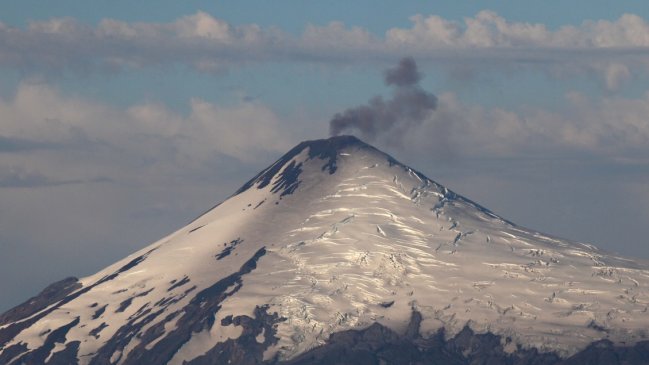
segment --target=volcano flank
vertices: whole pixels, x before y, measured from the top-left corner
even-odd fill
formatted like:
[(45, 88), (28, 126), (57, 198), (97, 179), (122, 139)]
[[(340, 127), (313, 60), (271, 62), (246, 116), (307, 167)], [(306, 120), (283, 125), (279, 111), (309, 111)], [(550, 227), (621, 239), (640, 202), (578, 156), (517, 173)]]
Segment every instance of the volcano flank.
[(497, 364), (649, 364), (649, 263), (603, 252), (591, 245), (564, 240), (524, 228), (459, 195), (353, 136), (340, 136), (303, 142), (242, 186), (235, 194), (177, 231), (87, 278), (69, 278), (52, 285), (35, 297), (0, 316), (0, 364)]

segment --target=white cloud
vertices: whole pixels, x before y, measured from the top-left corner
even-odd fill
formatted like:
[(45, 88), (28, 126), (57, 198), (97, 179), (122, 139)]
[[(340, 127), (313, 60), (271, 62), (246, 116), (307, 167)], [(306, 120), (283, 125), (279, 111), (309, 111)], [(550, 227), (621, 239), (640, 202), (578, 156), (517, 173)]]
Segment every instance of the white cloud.
[(627, 66), (623, 64), (619, 63), (611, 63), (605, 66), (604, 78), (605, 82), (606, 88), (611, 91), (615, 91), (619, 89), (624, 82), (628, 81), (631, 77), (631, 72)]
[(43, 84), (25, 82), (20, 85), (12, 98), (0, 100), (0, 137), (13, 144), (5, 150), (13, 152), (0, 154), (0, 167), (29, 165), (30, 169), (43, 173), (55, 180), (93, 179), (99, 176), (118, 177), (133, 176), (134, 168), (141, 175), (147, 175), (147, 169), (180, 171), (212, 164), (220, 158), (226, 157), (242, 163), (254, 163), (258, 158), (264, 160), (269, 155), (279, 155), (295, 143), (289, 131), (282, 130), (279, 117), (267, 106), (254, 102), (242, 102), (235, 105), (223, 106), (199, 99), (191, 99), (187, 115), (170, 110), (162, 104), (148, 103), (131, 106), (125, 110), (77, 97), (62, 95), (58, 90)]
[(597, 47), (649, 47), (649, 24), (642, 18), (633, 14), (623, 14), (617, 21), (613, 22), (602, 20), (584, 23), (583, 30), (579, 32), (583, 42), (587, 44), (591, 44)]
[(628, 13), (615, 20), (587, 21), (579, 25), (567, 25), (554, 30), (548, 29), (544, 24), (510, 21), (491, 11), (485, 10), (460, 22), (446, 19), (436, 15), (411, 17), (411, 27), (389, 29), (381, 36), (361, 27), (335, 22), (322, 26), (308, 24), (301, 35), (295, 36), (276, 28), (263, 28), (256, 24), (234, 25), (201, 11), (167, 23), (127, 22), (106, 18), (93, 27), (71, 18), (53, 19), (31, 23), (24, 29), (0, 25), (0, 64), (8, 67), (84, 71), (94, 68), (139, 67), (160, 64), (186, 64), (198, 70), (210, 72), (229, 65), (239, 65), (254, 62), (352, 62), (393, 59), (409, 54), (423, 60), (454, 63), (458, 61), (480, 63), (492, 60), (496, 65), (521, 64), (552, 64), (557, 67), (598, 64), (608, 86), (617, 87), (626, 76), (623, 66), (629, 73), (636, 68), (646, 69), (649, 52), (649, 25), (645, 19)]
[[(305, 126), (291, 128), (291, 122), (283, 120), (270, 108), (257, 102), (241, 102), (234, 105), (219, 105), (199, 98), (189, 99), (189, 111), (185, 114), (171, 110), (163, 104), (145, 103), (121, 109), (83, 98), (65, 95), (48, 85), (24, 82), (18, 88), (13, 97), (0, 100), (0, 136), (6, 145), (0, 154), (0, 167), (29, 167), (30, 172), (41, 173), (54, 181), (88, 181), (102, 176), (116, 180), (133, 177), (134, 170), (143, 176), (150, 172), (155, 175), (200, 169), (213, 163), (215, 159), (228, 158), (243, 164), (253, 164), (270, 156), (278, 156), (304, 137)], [(462, 102), (452, 92), (439, 95), (438, 108), (428, 120), (404, 134), (402, 146), (411, 151), (427, 151), (438, 157), (522, 158), (529, 155), (554, 156), (581, 154), (616, 159), (646, 158), (646, 147), (649, 143), (649, 93), (637, 98), (610, 96), (594, 99), (576, 92), (570, 92), (565, 95), (566, 105), (558, 112), (529, 107), (519, 110), (486, 107)]]
[(204, 12), (200, 11), (195, 14), (190, 16), (186, 16), (176, 21), (174, 28), (179, 37), (195, 37), (206, 38), (217, 41), (224, 42), (230, 42), (234, 38), (232, 32), (231, 26), (227, 22), (215, 18)]
[(516, 111), (485, 107), (462, 103), (454, 94), (447, 93), (439, 95), (439, 107), (433, 114), (432, 118), (418, 128), (412, 128), (404, 138), (404, 144), (410, 152), (430, 151), (430, 155), (442, 159), (453, 157), (486, 158), (523, 158), (527, 156), (569, 156), (584, 155), (615, 160), (622, 158), (632, 160), (648, 158), (646, 148), (649, 144), (649, 93), (639, 98), (629, 99), (618, 97), (605, 97), (594, 101), (581, 94), (573, 92), (566, 95), (567, 106), (560, 112), (555, 112), (532, 108)]
[(641, 17), (631, 14), (625, 14), (615, 21), (602, 20), (596, 21), (587, 21), (578, 26), (564, 26), (555, 31), (550, 30), (542, 23), (511, 22), (491, 11), (484, 10), (472, 18), (466, 17), (463, 23), (444, 19), (435, 15), (426, 17), (419, 15), (411, 17), (412, 28), (392, 28), (386, 32), (386, 43), (394, 45), (416, 45), (429, 49), (444, 47), (457, 48), (480, 48), (499, 47), (506, 48), (529, 47), (554, 48), (604, 48), (649, 47), (649, 24)]
[(245, 103), (235, 107), (223, 107), (198, 99), (192, 99), (191, 104), (191, 114), (184, 123), (189, 126), (185, 129), (192, 140), (184, 140), (193, 146), (188, 148), (208, 149), (205, 153), (209, 153), (209, 149), (217, 148), (221, 153), (246, 161), (254, 160), (260, 154), (271, 152), (283, 152), (295, 142), (290, 139), (286, 130), (280, 125), (280, 121), (273, 111), (263, 105), (254, 103)]
[(552, 33), (542, 24), (520, 23), (512, 23), (491, 11), (482, 11), (472, 18), (465, 18), (463, 23), (447, 20), (435, 15), (427, 17), (417, 15), (410, 18), (412, 24), (412, 28), (393, 28), (387, 31), (386, 36), (387, 43), (397, 46), (402, 44), (415, 45), (429, 49), (442, 47), (455, 48), (518, 47), (541, 46), (555, 46), (552, 42)]
[(307, 25), (300, 41), (306, 47), (311, 47), (315, 50), (323, 51), (328, 50), (339, 50), (346, 49), (350, 51), (354, 49), (366, 49), (376, 47), (378, 40), (367, 30), (360, 27), (354, 27), (348, 28), (341, 22), (332, 22), (324, 26), (318, 26), (311, 24)]

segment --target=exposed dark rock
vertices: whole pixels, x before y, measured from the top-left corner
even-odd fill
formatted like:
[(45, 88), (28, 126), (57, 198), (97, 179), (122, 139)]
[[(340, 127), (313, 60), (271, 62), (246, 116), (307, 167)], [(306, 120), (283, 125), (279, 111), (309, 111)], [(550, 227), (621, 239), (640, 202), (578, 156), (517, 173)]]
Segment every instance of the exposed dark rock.
[(68, 290), (66, 295), (62, 299), (52, 302), (56, 304), (50, 305), (47, 309), (37, 312), (29, 318), (18, 322), (14, 322), (4, 328), (0, 328), (0, 349), (4, 346), (19, 333), (54, 311), (89, 291), (95, 287), (113, 279), (117, 277), (122, 273), (131, 269), (146, 259), (150, 253), (158, 248), (153, 248), (146, 253), (132, 260), (113, 273), (102, 278), (88, 287), (82, 287), (78, 290)]
[(107, 307), (107, 304), (103, 306), (96, 310), (92, 317), (92, 319), (98, 319), (105, 311)]
[(110, 359), (113, 353), (117, 351), (121, 351), (133, 338), (139, 334), (143, 327), (155, 320), (158, 316), (164, 312), (164, 309), (160, 309), (153, 313), (150, 308), (140, 313), (142, 314), (129, 320), (126, 324), (119, 328), (115, 334), (107, 340), (107, 341), (92, 359), (90, 363), (93, 364), (111, 364)]
[(300, 183), (298, 178), (302, 171), (302, 163), (296, 164), (296, 161), (291, 161), (280, 173), (278, 177), (274, 183), (271, 192), (276, 193), (280, 192), (280, 198), (284, 196), (292, 194), (298, 187)]
[(417, 352), (412, 342), (379, 323), (375, 323), (363, 330), (355, 330), (343, 331), (332, 334), (326, 344), (308, 351), (289, 361), (279, 363), (288, 365), (317, 364), (379, 364), (381, 360), (385, 362), (395, 357), (392, 350), (398, 346), (401, 351), (400, 357), (406, 362), (393, 362), (397, 364), (402, 363), (407, 364), (411, 363), (412, 354)]
[(594, 329), (598, 331), (604, 332), (608, 332), (608, 329), (603, 326), (598, 324), (595, 320), (591, 320), (588, 325), (588, 328), (590, 328)]
[(81, 285), (76, 277), (70, 277), (54, 283), (48, 286), (44, 289), (36, 296), (29, 299), (23, 303), (15, 307), (0, 315), (0, 326), (8, 323), (17, 321), (30, 316), (62, 299), (67, 295), (75, 290), (79, 289)]
[[(327, 162), (322, 166), (322, 171), (328, 170), (329, 174), (334, 174), (337, 170), (337, 161), (340, 151), (347, 147), (353, 146), (364, 149), (378, 150), (353, 136), (342, 135), (324, 139), (301, 142), (269, 167), (261, 172), (243, 185), (234, 195), (238, 195), (254, 186), (261, 190), (270, 184), (273, 178), (282, 172), (285, 176), (281, 176), (274, 186), (273, 192), (280, 192), (280, 197), (294, 192), (300, 184), (299, 177), (301, 171), (301, 166), (288, 163), (308, 147), (309, 151), (307, 160), (318, 158)], [(444, 197), (440, 203), (440, 207), (454, 201), (462, 201), (473, 206), (483, 213), (491, 217), (499, 219), (513, 226), (514, 224), (496, 215), (489, 210), (470, 200), (465, 198), (429, 179), (423, 174), (401, 163), (389, 155), (385, 155), (390, 166), (397, 166), (416, 176), (426, 184), (433, 185), (443, 190)], [(276, 188), (279, 184), (284, 188)]]
[(190, 230), (188, 233), (192, 233), (200, 229), (200, 228), (204, 227), (204, 225), (200, 225), (202, 226), (199, 226)]
[(420, 312), (414, 310), (411, 315), (411, 319), (407, 327), (405, 332), (404, 337), (410, 339), (416, 339), (420, 337), (420, 329), (421, 323), (423, 318)]
[(18, 343), (3, 349), (3, 350), (0, 354), (0, 364), (9, 364), (9, 360), (10, 361), (15, 358), (19, 355), (28, 351), (26, 344), (22, 343)]
[[(177, 320), (175, 329), (147, 350), (147, 346), (163, 334), (164, 324), (174, 318), (177, 314), (169, 315), (163, 320), (150, 327), (146, 332), (141, 333), (142, 328), (164, 312), (164, 308), (149, 314), (145, 318), (139, 317), (135, 318), (119, 329), (99, 350), (90, 363), (91, 365), (110, 364), (110, 359), (116, 351), (122, 351), (134, 336), (138, 336), (141, 342), (129, 353), (124, 355), (123, 364), (163, 364), (169, 361), (182, 345), (188, 341), (193, 333), (210, 329), (214, 323), (214, 314), (217, 313), (223, 300), (237, 292), (242, 286), (242, 276), (249, 273), (256, 268), (257, 262), (266, 252), (265, 248), (262, 248), (243, 264), (238, 271), (220, 280), (211, 286), (197, 293), (183, 310), (182, 316)], [(147, 309), (142, 314), (149, 313), (151, 309)]]
[(115, 311), (115, 313), (124, 312), (131, 304), (134, 299), (148, 295), (155, 288), (150, 288), (150, 289), (146, 291), (132, 296), (121, 302), (119, 306)]
[(395, 302), (393, 301), (387, 301), (385, 302), (378, 303), (380, 304), (378, 305), (384, 308), (388, 308), (392, 306)]
[(220, 260), (228, 256), (229, 256), (236, 246), (243, 242), (244, 241), (240, 238), (236, 238), (238, 239), (233, 240), (228, 244), (229, 243), (224, 243), (225, 249), (224, 247), (223, 251), (216, 255), (215, 256), (217, 260)]
[(518, 347), (516, 351), (509, 353), (504, 350), (501, 341), (501, 337), (493, 334), (476, 334), (468, 326), (450, 340), (445, 340), (443, 329), (429, 338), (421, 338), (418, 333), (421, 316), (418, 312), (414, 312), (405, 334), (400, 335), (380, 324), (376, 323), (364, 330), (351, 330), (332, 334), (325, 345), (315, 348), (289, 361), (267, 363), (275, 365), (321, 365), (392, 364), (396, 365), (407, 364), (489, 365), (644, 365), (649, 364), (649, 341), (639, 343), (631, 347), (614, 346), (610, 341), (601, 341), (594, 343), (579, 353), (567, 359), (562, 359), (554, 353), (540, 353), (535, 349), (525, 349)]
[(71, 328), (75, 327), (79, 322), (79, 317), (76, 317), (73, 321), (51, 332), (45, 340), (42, 346), (32, 351), (26, 352), (21, 356), (15, 359), (11, 364), (45, 364), (45, 361), (54, 347), (56, 343), (65, 343), (67, 334)]
[(102, 322), (99, 326), (93, 329), (88, 334), (96, 338), (99, 338), (99, 333), (105, 328), (109, 326), (104, 322)]
[(157, 247), (150, 250), (144, 254), (135, 258), (119, 269), (114, 273), (106, 277), (111, 279), (105, 279), (103, 278), (99, 281), (103, 282), (111, 280), (118, 276), (120, 274), (133, 268), (145, 260), (148, 256), (151, 253), (157, 249)]
[(167, 297), (165, 297), (161, 299), (154, 304), (154, 306), (163, 307), (168, 307), (168, 306), (181, 300), (188, 294), (193, 291), (197, 288), (195, 284), (193, 286), (185, 290), (182, 294), (178, 295), (174, 295)]
[[(227, 317), (222, 320), (221, 325), (226, 326), (232, 325), (239, 326), (243, 328), (241, 336), (235, 339), (229, 339), (222, 343), (217, 344), (205, 354), (194, 359), (188, 362), (188, 365), (229, 364), (239, 364), (243, 365), (263, 363), (263, 353), (269, 347), (276, 344), (279, 339), (276, 335), (276, 324), (281, 321), (285, 320), (274, 313), (267, 314), (268, 306), (266, 305), (261, 307), (257, 306), (254, 312), (254, 318), (247, 316)], [(257, 337), (263, 333), (263, 342), (258, 342)]]
[[(302, 142), (288, 152), (268, 168), (264, 170), (250, 180), (239, 189), (234, 195), (238, 195), (256, 185), (258, 189), (262, 189), (271, 183), (272, 179), (284, 168), (286, 164), (308, 147), (309, 151), (308, 160), (318, 158), (327, 161), (322, 167), (322, 171), (326, 170), (331, 174), (335, 173), (337, 169), (337, 157), (341, 149), (351, 146), (357, 146), (363, 148), (374, 148), (352, 136), (337, 136), (327, 139), (315, 140)], [(299, 173), (292, 177), (291, 182), (296, 182)], [(288, 185), (293, 187), (293, 184)]]
[(607, 340), (603, 340), (590, 344), (587, 348), (559, 364), (564, 365), (593, 364), (626, 365), (644, 365), (649, 364), (649, 341), (640, 342), (630, 347), (626, 347), (616, 346), (611, 342)]
[(188, 276), (185, 276), (179, 281), (174, 280), (172, 283), (172, 287), (171, 285), (167, 290), (168, 292), (171, 291), (176, 288), (184, 285), (189, 282), (190, 282), (190, 280)]
[(150, 304), (149, 302), (145, 303), (134, 313), (130, 316), (129, 315), (129, 320), (134, 318), (137, 317), (141, 316), (144, 311)]
[[(628, 347), (618, 346), (606, 340), (595, 342), (582, 351), (567, 359), (562, 359), (554, 353), (540, 353), (535, 349), (524, 349), (519, 346), (512, 352), (505, 351), (502, 337), (490, 333), (476, 334), (467, 326), (451, 339), (445, 339), (444, 329), (430, 337), (422, 338), (419, 332), (422, 318), (419, 312), (413, 311), (409, 324), (402, 334), (376, 322), (366, 329), (342, 331), (332, 334), (325, 345), (310, 350), (289, 361), (274, 359), (263, 361), (263, 352), (279, 340), (276, 334), (277, 323), (284, 320), (275, 313), (268, 313), (269, 306), (256, 306), (253, 317), (245, 316), (227, 316), (221, 322), (222, 326), (239, 326), (243, 329), (240, 337), (216, 344), (210, 350), (187, 363), (193, 365), (217, 364), (264, 365), (328, 365), (387, 364), (512, 365), (649, 365), (649, 340)], [(115, 351), (121, 351), (135, 335), (142, 341), (122, 360), (126, 364), (164, 364), (170, 360), (179, 348), (191, 338), (192, 333), (208, 330), (214, 325), (214, 315), (220, 308), (220, 303), (242, 287), (241, 277), (256, 268), (256, 263), (266, 252), (262, 248), (235, 273), (198, 293), (184, 310), (170, 313), (161, 321), (142, 333), (141, 329), (164, 312), (164, 307), (153, 313), (150, 307), (132, 319), (107, 341), (92, 360), (90, 364), (110, 364), (110, 358)], [(49, 333), (43, 346), (31, 351), (22, 343), (13, 345), (5, 349), (0, 356), (0, 364), (75, 364), (79, 345), (78, 341), (67, 343), (65, 349), (54, 354), (45, 362), (56, 343), (64, 343), (67, 332), (79, 323), (79, 318)], [(165, 334), (164, 324), (178, 318), (177, 329)], [(107, 324), (103, 323), (89, 333), (97, 337)], [(145, 347), (164, 335), (149, 351)]]
[(80, 342), (78, 341), (71, 341), (66, 345), (64, 350), (54, 353), (46, 364), (47, 365), (68, 365), (77, 363), (77, 358)]

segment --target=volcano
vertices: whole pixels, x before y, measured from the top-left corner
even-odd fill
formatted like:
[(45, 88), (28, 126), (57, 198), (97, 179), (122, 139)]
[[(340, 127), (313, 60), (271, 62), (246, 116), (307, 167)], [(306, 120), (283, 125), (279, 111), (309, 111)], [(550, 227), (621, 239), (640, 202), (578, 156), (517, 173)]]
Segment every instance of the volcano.
[(352, 136), (340, 136), (301, 143), (245, 184), (235, 194), (174, 233), (91, 276), (80, 279), (69, 278), (49, 286), (43, 292), (0, 316), (0, 364), (485, 364), (649, 364), (649, 263), (603, 252), (591, 245), (563, 240), (515, 225)]

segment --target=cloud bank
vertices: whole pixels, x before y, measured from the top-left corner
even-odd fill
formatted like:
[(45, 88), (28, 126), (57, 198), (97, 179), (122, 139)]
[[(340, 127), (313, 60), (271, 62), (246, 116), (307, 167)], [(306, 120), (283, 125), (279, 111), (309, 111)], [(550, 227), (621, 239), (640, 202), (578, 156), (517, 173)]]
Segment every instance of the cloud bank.
[[(426, 120), (403, 136), (403, 145), (412, 151), (428, 151), (432, 157), (446, 158), (451, 156), (485, 160), (490, 159), (515, 158), (522, 161), (528, 158), (591, 158), (628, 163), (646, 163), (649, 159), (649, 117), (649, 93), (637, 98), (626, 98), (611, 96), (594, 99), (577, 92), (568, 92), (564, 97), (566, 104), (560, 112), (547, 110), (537, 107), (530, 107), (517, 111), (496, 107), (485, 107), (462, 102), (452, 93), (439, 94), (439, 108)], [(446, 146), (430, 142), (439, 129), (439, 125), (445, 125)]]
[(501, 64), (550, 64), (560, 67), (567, 59), (606, 73), (607, 83), (614, 87), (628, 72), (619, 66), (609, 65), (615, 63), (629, 69), (642, 68), (646, 70), (649, 51), (649, 23), (638, 15), (626, 14), (614, 21), (602, 20), (584, 22), (577, 26), (564, 26), (552, 31), (542, 24), (510, 21), (494, 12), (485, 10), (460, 22), (446, 19), (436, 15), (416, 15), (410, 18), (411, 27), (389, 29), (382, 35), (373, 34), (365, 28), (334, 22), (324, 25), (308, 25), (300, 35), (293, 35), (275, 27), (263, 28), (256, 24), (234, 25), (201, 11), (166, 23), (128, 22), (107, 18), (92, 26), (71, 18), (58, 18), (30, 23), (26, 28), (16, 28), (0, 23), (0, 65), (22, 69), (84, 71), (145, 67), (153, 65), (185, 65), (202, 72), (213, 72), (229, 66), (265, 62), (357, 63), (375, 60), (390, 61), (408, 53), (421, 61), (432, 61), (452, 64), (456, 61)]
[[(254, 165), (283, 153), (297, 141), (318, 136), (301, 134), (271, 108), (258, 102), (244, 102), (227, 106), (195, 98), (189, 100), (189, 111), (183, 114), (158, 103), (143, 103), (120, 109), (96, 101), (63, 94), (55, 88), (46, 84), (22, 82), (12, 97), (0, 99), (0, 177), (0, 188), (49, 186), (66, 183), (119, 182), (146, 183), (154, 179), (171, 182), (217, 174), (214, 169), (219, 160), (234, 165)], [(563, 110), (550, 111), (537, 107), (529, 107), (519, 110), (481, 106), (460, 101), (453, 93), (432, 94), (421, 89), (418, 84), (421, 77), (413, 60), (407, 58), (384, 73), (384, 80), (393, 90), (392, 98), (385, 100), (377, 96), (367, 104), (351, 108), (335, 116), (330, 125), (332, 134), (355, 132), (379, 145), (401, 147), (404, 153), (416, 153), (438, 159), (453, 157), (488, 159), (534, 156), (588, 156), (620, 161), (647, 161), (649, 140), (649, 93), (636, 98), (609, 96), (595, 99), (576, 92), (565, 93)]]
[(117, 182), (144, 183), (153, 179), (182, 179), (185, 174), (206, 175), (220, 161), (243, 164), (253, 164), (269, 155), (281, 154), (295, 142), (290, 133), (283, 132), (279, 116), (270, 108), (257, 102), (246, 102), (225, 106), (194, 98), (189, 100), (189, 111), (185, 114), (173, 111), (163, 104), (153, 103), (136, 104), (122, 110), (96, 101), (63, 94), (52, 86), (27, 81), (20, 84), (12, 97), (0, 100), (0, 172), (0, 188), (53, 186), (74, 183), (102, 182), (110, 179)]

